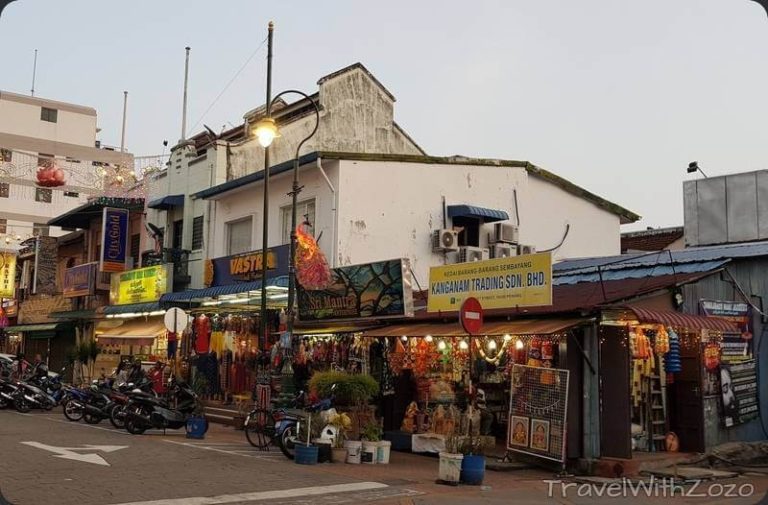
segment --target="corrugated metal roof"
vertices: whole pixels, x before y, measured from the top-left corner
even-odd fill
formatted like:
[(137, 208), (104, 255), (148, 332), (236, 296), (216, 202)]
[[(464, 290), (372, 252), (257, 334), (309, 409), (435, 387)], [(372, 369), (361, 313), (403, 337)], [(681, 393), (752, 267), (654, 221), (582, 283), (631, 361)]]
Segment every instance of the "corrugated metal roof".
[(698, 262), (675, 264), (668, 263), (619, 269), (606, 269), (599, 272), (595, 268), (583, 269), (554, 276), (553, 285), (560, 285), (573, 284), (581, 282), (599, 282), (601, 277), (603, 281), (617, 280), (679, 274), (684, 274), (708, 272), (716, 270), (727, 264), (730, 260)]

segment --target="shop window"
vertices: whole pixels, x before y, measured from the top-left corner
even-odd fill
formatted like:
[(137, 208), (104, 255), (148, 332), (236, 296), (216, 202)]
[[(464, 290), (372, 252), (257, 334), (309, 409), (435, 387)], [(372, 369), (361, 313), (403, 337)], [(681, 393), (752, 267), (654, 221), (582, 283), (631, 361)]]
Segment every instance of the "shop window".
[(9, 198), (10, 190), (10, 184), (8, 183), (2, 182), (4, 183), (0, 183), (0, 198)]
[(46, 122), (57, 123), (58, 110), (56, 109), (45, 107), (41, 107), (41, 120)]
[(173, 227), (172, 248), (177, 249), (181, 249), (183, 240), (183, 220), (178, 220), (173, 223)]
[(191, 246), (192, 250), (197, 250), (202, 249), (203, 245), (203, 232), (204, 216), (198, 216), (193, 219), (192, 242)]
[[(297, 204), (297, 224), (306, 223), (310, 223), (305, 226), (305, 230), (314, 236), (316, 211), (316, 203), (314, 198), (310, 200), (306, 200)], [(292, 205), (281, 207), (282, 239), (282, 244), (289, 244), (290, 240), (292, 220)]]
[(0, 148), (0, 162), (10, 163), (12, 160), (12, 151), (8, 149)]
[(480, 247), (480, 231), (481, 221), (475, 218), (465, 217), (454, 217), (452, 221), (454, 229), (459, 231), (458, 236), (458, 246), (469, 246)]
[(48, 203), (52, 203), (52, 190), (48, 188), (36, 188), (35, 199), (37, 202)]
[(250, 251), (252, 247), (252, 217), (249, 217), (235, 221), (226, 224), (227, 228), (228, 255), (237, 254)]

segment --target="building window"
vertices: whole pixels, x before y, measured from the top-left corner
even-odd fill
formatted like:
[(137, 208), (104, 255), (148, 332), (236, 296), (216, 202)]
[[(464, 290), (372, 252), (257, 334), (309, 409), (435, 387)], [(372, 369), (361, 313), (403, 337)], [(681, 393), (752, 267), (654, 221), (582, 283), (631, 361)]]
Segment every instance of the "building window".
[(53, 166), (54, 162), (54, 156), (50, 154), (46, 154), (40, 153), (38, 155), (38, 166), (41, 167), (49, 167)]
[(9, 198), (10, 188), (10, 184), (8, 183), (3, 182), (1, 183), (0, 184), (0, 198)]
[(0, 234), (4, 234), (7, 233), (7, 219), (1, 218), (0, 219)]
[(178, 220), (173, 222), (173, 227), (172, 248), (177, 249), (181, 249), (183, 240), (183, 220)]
[(65, 191), (64, 194), (65, 197), (77, 198), (79, 197), (79, 193), (77, 192), (69, 191)]
[(132, 268), (138, 268), (139, 264), (140, 246), (140, 234), (135, 234), (131, 236), (130, 249), (130, 255), (132, 258)]
[(198, 216), (193, 219), (192, 242), (191, 246), (192, 250), (198, 250), (203, 248), (203, 234), (204, 216)]
[(52, 199), (52, 190), (48, 188), (36, 188), (35, 199), (38, 202), (47, 203), (51, 203)]
[(43, 106), (41, 109), (41, 120), (46, 122), (57, 123), (57, 116), (58, 112), (57, 109), (48, 108)]
[(0, 148), (0, 162), (6, 162), (10, 163), (12, 160), (12, 151), (8, 149)]
[(252, 217), (249, 217), (235, 221), (226, 224), (227, 228), (228, 255), (243, 253), (251, 250), (252, 236)]
[(33, 236), (49, 236), (49, 226), (45, 224), (39, 223), (34, 223), (33, 226)]
[(457, 217), (452, 218), (453, 229), (458, 231), (458, 246), (469, 246), (480, 247), (480, 228), (482, 223), (478, 219), (470, 217)]
[[(297, 203), (297, 224), (308, 223), (304, 228), (308, 233), (314, 236), (315, 232), (315, 199), (307, 200)], [(282, 237), (282, 244), (289, 244), (290, 240), (292, 220), (292, 206), (281, 207)]]

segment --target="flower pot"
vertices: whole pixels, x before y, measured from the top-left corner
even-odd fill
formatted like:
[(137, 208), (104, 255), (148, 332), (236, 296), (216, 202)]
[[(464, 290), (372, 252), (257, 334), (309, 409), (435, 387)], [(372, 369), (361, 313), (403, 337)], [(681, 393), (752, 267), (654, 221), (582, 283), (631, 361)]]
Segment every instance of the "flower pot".
[(305, 465), (314, 465), (318, 463), (318, 455), (319, 451), (317, 446), (308, 446), (301, 444), (295, 446), (295, 463)]
[(344, 442), (344, 448), (348, 450), (347, 463), (354, 464), (361, 464), (361, 457), (362, 443), (359, 441), (348, 440)]
[(383, 440), (378, 442), (377, 453), (377, 464), (389, 464), (391, 445), (392, 445), (390, 441)]
[(331, 462), (332, 442), (321, 439), (313, 439), (313, 445), (318, 446), (318, 463), (322, 463)]
[(331, 459), (333, 463), (346, 463), (347, 459), (348, 451), (346, 448), (332, 448)]
[(363, 441), (362, 444), (361, 462), (365, 464), (375, 464), (377, 459), (378, 446), (378, 442), (367, 441)]
[(462, 461), (464, 457), (462, 454), (441, 452), (439, 454), (439, 482), (452, 485), (457, 485), (460, 480)]
[(461, 464), (461, 482), (470, 485), (479, 485), (483, 482), (485, 470), (485, 456), (481, 455), (465, 455)]

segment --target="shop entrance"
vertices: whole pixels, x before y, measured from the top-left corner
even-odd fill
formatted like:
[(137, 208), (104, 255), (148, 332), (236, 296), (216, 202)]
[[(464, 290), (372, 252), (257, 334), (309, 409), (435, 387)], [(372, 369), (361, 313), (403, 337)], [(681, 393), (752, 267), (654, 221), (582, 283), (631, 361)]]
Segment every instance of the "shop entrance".
[(600, 346), (599, 350), (600, 362), (600, 399), (601, 455), (605, 457), (626, 458), (631, 458), (631, 435), (630, 431), (632, 419), (630, 412), (630, 357), (625, 340), (626, 334), (624, 328), (613, 326), (600, 326)]
[(672, 430), (678, 437), (681, 451), (690, 452), (703, 452), (705, 448), (704, 435), (702, 380), (703, 374), (701, 348), (698, 335), (684, 335), (680, 351), (681, 365), (681, 372), (675, 375), (674, 382), (668, 386), (671, 410), (670, 415)]

